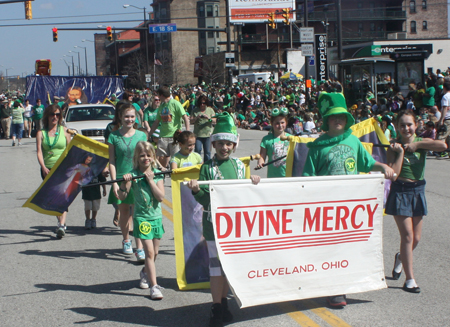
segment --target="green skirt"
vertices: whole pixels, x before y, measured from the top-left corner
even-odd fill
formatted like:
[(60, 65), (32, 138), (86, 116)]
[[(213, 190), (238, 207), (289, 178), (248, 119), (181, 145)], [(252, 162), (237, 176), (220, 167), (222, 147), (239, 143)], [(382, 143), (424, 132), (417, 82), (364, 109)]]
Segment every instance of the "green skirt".
[(134, 204), (135, 200), (134, 198), (134, 194), (132, 189), (130, 189), (130, 192), (126, 198), (122, 201), (116, 198), (113, 191), (113, 187), (111, 187), (108, 199), (108, 204), (123, 204), (121, 203), (128, 204)]

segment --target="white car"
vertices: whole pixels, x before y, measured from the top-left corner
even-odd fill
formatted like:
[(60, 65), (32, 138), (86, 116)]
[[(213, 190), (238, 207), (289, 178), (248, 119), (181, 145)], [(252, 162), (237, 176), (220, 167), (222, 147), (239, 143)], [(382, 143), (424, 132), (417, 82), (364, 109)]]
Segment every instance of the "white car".
[(114, 106), (107, 104), (83, 104), (81, 105), (76, 105), (70, 106), (66, 112), (65, 118), (66, 126), (69, 129), (75, 130), (79, 134), (93, 139), (100, 142), (105, 142), (104, 135), (106, 127), (113, 119), (115, 114), (115, 110)]

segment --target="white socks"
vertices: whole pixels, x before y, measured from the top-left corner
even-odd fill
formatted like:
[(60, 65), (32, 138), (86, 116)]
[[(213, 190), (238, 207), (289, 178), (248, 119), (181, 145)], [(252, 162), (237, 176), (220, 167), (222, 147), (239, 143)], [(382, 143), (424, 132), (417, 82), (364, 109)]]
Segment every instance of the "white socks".
[(395, 257), (394, 271), (397, 273), (401, 273), (402, 271), (402, 263), (400, 257), (400, 253), (397, 253)]
[(415, 281), (414, 279), (408, 279), (410, 280), (406, 280), (405, 285), (408, 288), (413, 288), (418, 287), (418, 286)]

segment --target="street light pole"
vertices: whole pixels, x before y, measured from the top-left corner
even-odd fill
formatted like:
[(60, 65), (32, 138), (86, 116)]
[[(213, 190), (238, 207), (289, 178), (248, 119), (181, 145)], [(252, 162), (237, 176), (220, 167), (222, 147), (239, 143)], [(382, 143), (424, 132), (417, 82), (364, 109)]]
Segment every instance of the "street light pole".
[[(148, 45), (148, 33), (150, 33), (146, 30), (144, 31), (145, 35), (145, 39), (146, 57), (146, 73), (150, 72), (149, 71), (149, 64)], [(147, 22), (146, 7), (142, 8), (132, 5), (126, 4), (122, 6), (125, 8), (132, 7), (133, 7), (137, 9), (145, 11), (144, 12), (144, 27), (147, 28)]]
[(67, 66), (68, 70), (68, 76), (70, 76), (70, 65), (64, 60), (66, 59), (60, 58), (60, 60), (63, 60)]
[(87, 55), (87, 48), (85, 47), (77, 46), (73, 46), (76, 48), (84, 48), (85, 54), (85, 64), (86, 72), (86, 76), (88, 76), (88, 70)]
[(7, 88), (8, 92), (9, 90), (9, 81), (8, 74), (8, 70), (14, 69), (14, 67), (12, 67), (5, 69), (6, 71), (7, 86)]
[(73, 56), (69, 55), (65, 55), (63, 56), (68, 56), (72, 58), (72, 76), (76, 76), (74, 74), (74, 65)]
[(70, 50), (72, 51), (68, 51), (72, 53), (77, 53), (78, 55), (78, 75), (80, 75), (80, 53), (76, 51), (74, 51)]

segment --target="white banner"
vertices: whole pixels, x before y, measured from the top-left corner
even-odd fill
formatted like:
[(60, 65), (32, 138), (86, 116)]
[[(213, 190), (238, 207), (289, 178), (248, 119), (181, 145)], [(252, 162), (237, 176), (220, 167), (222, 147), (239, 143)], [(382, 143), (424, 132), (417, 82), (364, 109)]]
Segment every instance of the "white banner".
[(282, 11), (284, 9), (290, 9), (290, 19), (295, 20), (295, 0), (248, 0), (244, 1), (240, 0), (229, 0), (230, 23), (266, 23), (268, 20), (268, 13), (276, 13), (275, 18), (275, 22), (283, 22)]
[(235, 295), (243, 307), (293, 300), (362, 292), (386, 288), (382, 250), (382, 221), (384, 176), (380, 174), (365, 175), (264, 179), (256, 186), (248, 181), (212, 181), (210, 186), (212, 217), (217, 246), (221, 263)]

